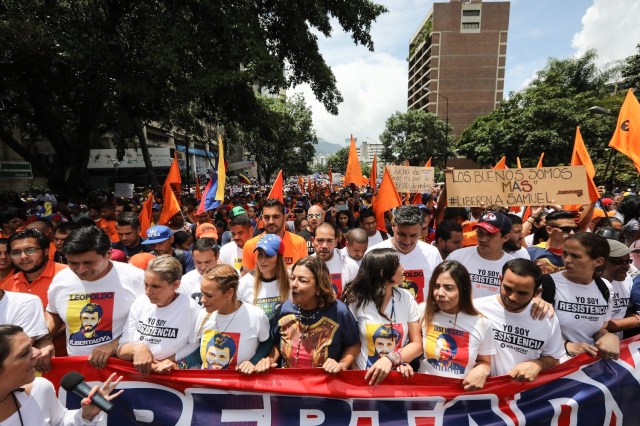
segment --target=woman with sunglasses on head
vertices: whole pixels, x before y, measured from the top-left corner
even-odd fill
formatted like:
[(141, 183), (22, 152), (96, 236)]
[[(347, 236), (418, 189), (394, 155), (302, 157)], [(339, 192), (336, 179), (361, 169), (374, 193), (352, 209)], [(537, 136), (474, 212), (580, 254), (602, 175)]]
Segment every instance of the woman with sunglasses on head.
[[(81, 401), (81, 410), (67, 410), (58, 400), (53, 384), (45, 378), (35, 376), (35, 368), (36, 360), (39, 355), (39, 350), (32, 347), (30, 338), (23, 331), (21, 327), (14, 325), (0, 325), (0, 422), (3, 426), (50, 425), (94, 425), (102, 419), (99, 408), (91, 403), (90, 398), (86, 398)], [(93, 386), (90, 396), (98, 393), (108, 400), (112, 400), (121, 394), (123, 390), (111, 395), (122, 379), (114, 373), (105, 382), (101, 387)]]
[(413, 368), (408, 364), (422, 353), (422, 347), (418, 308), (414, 298), (408, 291), (397, 287), (403, 280), (403, 268), (394, 249), (382, 248), (373, 250), (365, 255), (356, 277), (345, 289), (343, 299), (357, 320), (359, 330), (361, 349), (355, 363), (356, 369), (367, 370), (365, 378), (372, 386), (383, 381), (392, 370), (396, 369), (406, 378), (413, 376)]
[(439, 376), (463, 379), (462, 386), (468, 391), (482, 389), (491, 370), (491, 356), (495, 353), (491, 323), (474, 308), (471, 295), (471, 283), (468, 271), (462, 264), (456, 261), (444, 261), (436, 267), (430, 279), (427, 299), (424, 305), (424, 315), (422, 321), (422, 330), (424, 337), (424, 358), (420, 363), (420, 372)]
[(598, 276), (610, 253), (610, 245), (604, 237), (589, 232), (570, 235), (564, 243), (562, 258), (564, 262), (565, 270), (544, 276), (542, 298), (546, 301), (554, 305), (564, 340), (567, 356), (560, 360), (565, 361), (569, 358), (583, 353), (604, 358), (617, 359), (620, 353), (619, 338), (607, 330), (611, 317), (612, 308), (611, 285)]

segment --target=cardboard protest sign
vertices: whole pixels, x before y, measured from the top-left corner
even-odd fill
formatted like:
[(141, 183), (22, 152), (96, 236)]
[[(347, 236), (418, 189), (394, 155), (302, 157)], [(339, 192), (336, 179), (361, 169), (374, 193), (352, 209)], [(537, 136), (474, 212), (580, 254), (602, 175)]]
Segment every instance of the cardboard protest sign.
[(407, 192), (418, 193), (430, 193), (434, 185), (434, 168), (432, 167), (407, 166), (391, 165), (386, 165), (389, 171), (396, 187), (397, 191), (401, 193)]
[(134, 184), (130, 183), (115, 183), (114, 194), (117, 197), (132, 198), (133, 196), (134, 188)]
[(468, 170), (455, 170), (445, 173), (447, 193), (447, 206), (452, 207), (466, 207), (498, 205), (508, 207), (508, 206), (564, 204), (589, 204), (589, 198), (585, 166), (561, 166), (553, 167), (496, 170), (492, 169)]

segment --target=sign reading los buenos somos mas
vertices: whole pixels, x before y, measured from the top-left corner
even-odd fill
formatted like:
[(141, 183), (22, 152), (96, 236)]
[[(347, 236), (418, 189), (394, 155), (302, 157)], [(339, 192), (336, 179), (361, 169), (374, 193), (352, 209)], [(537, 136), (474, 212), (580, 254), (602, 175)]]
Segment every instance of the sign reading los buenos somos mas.
[(447, 193), (447, 206), (452, 207), (469, 207), (497, 205), (504, 206), (518, 206), (529, 205), (534, 206), (556, 204), (588, 204), (589, 200), (586, 171), (584, 166), (562, 166), (552, 167), (496, 170), (492, 169), (462, 170), (455, 170), (445, 173)]
[(405, 166), (393, 165), (387, 165), (387, 167), (396, 187), (397, 191), (401, 193), (407, 192), (418, 193), (430, 193), (434, 185), (434, 168), (432, 167)]

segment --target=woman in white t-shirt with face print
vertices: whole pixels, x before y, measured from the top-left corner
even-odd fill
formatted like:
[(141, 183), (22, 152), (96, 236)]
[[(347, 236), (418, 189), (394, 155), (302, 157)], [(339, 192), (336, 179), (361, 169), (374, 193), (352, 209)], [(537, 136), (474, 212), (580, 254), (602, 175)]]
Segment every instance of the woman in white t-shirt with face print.
[(424, 338), (424, 357), (420, 364), (420, 372), (446, 377), (463, 379), (462, 384), (466, 391), (482, 389), (491, 370), (491, 355), (495, 354), (491, 323), (474, 308), (471, 295), (471, 282), (467, 269), (458, 261), (444, 261), (436, 267), (430, 280), (427, 300), (424, 305), (424, 315), (422, 321), (422, 330)]
[(396, 251), (387, 247), (369, 251), (364, 257), (356, 278), (347, 286), (343, 295), (343, 299), (356, 319), (360, 336), (361, 348), (355, 364), (357, 369), (366, 370), (365, 379), (372, 385), (378, 384), (384, 380), (392, 369), (396, 369), (405, 377), (413, 377), (413, 370), (408, 363), (422, 353), (418, 308), (413, 296), (407, 291), (397, 287), (403, 280), (403, 270)]

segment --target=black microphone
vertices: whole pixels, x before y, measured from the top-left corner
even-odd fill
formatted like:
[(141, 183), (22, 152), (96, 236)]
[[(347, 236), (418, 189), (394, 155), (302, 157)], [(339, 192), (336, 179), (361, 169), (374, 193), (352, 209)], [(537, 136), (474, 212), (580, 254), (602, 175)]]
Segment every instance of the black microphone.
[[(79, 373), (75, 371), (71, 371), (63, 376), (60, 385), (68, 392), (72, 392), (84, 398), (88, 397), (92, 388), (84, 381), (84, 377)], [(98, 393), (95, 393), (91, 400), (91, 403), (107, 413), (113, 409), (113, 404), (111, 403)]]

